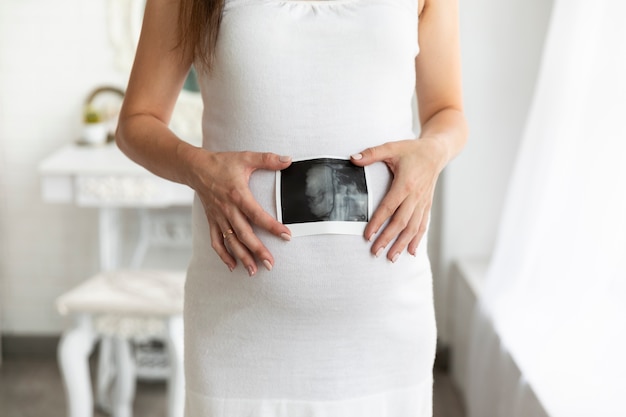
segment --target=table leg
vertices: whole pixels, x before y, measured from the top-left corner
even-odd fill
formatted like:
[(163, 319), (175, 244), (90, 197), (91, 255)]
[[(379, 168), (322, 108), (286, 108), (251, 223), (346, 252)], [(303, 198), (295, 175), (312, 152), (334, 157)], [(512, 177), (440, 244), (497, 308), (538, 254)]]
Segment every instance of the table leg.
[(120, 262), (119, 258), (120, 252), (120, 209), (116, 207), (103, 207), (99, 209), (99, 240), (100, 264), (101, 270), (106, 271), (114, 270), (120, 266)]
[(62, 335), (58, 350), (58, 359), (62, 376), (64, 382), (68, 411), (68, 417), (84, 417), (93, 416), (93, 400), (89, 366), (89, 357), (93, 349), (97, 336), (93, 329), (92, 318), (88, 315), (77, 315), (75, 319), (75, 324)]
[[(120, 266), (120, 209), (117, 207), (99, 207), (99, 254), (101, 271), (109, 271), (114, 270)], [(118, 372), (119, 364), (117, 362), (113, 340), (109, 337), (104, 337), (100, 345), (100, 353), (96, 389), (96, 401), (99, 408), (106, 413), (115, 412), (116, 407), (108, 391), (112, 388), (114, 397), (119, 384), (114, 378), (114, 370)]]
[(167, 417), (182, 417), (184, 412), (184, 385), (183, 346), (183, 320), (182, 316), (176, 316), (168, 318), (167, 329), (167, 340), (171, 371), (168, 382), (168, 410)]

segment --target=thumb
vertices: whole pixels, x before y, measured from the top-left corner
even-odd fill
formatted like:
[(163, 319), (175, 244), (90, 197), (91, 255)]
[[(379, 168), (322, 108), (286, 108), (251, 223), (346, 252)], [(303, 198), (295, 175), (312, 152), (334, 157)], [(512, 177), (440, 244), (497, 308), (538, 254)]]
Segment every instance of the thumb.
[(291, 156), (278, 155), (273, 153), (267, 152), (258, 153), (256, 152), (250, 152), (250, 158), (249, 163), (253, 169), (259, 169), (270, 170), (274, 171), (281, 170), (287, 168), (291, 164), (292, 160)]
[(391, 144), (387, 143), (385, 144), (368, 148), (358, 153), (351, 155), (351, 160), (355, 165), (360, 166), (364, 166), (369, 165), (375, 162), (385, 161), (393, 157), (393, 153), (391, 148)]

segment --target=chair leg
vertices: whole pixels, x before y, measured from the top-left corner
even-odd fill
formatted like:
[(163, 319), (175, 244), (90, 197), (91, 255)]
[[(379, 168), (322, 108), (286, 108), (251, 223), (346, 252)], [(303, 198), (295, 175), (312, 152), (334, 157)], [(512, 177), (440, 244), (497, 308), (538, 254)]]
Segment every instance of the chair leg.
[(132, 417), (132, 406), (135, 393), (136, 380), (135, 377), (135, 364), (132, 356), (130, 340), (120, 337), (115, 337), (114, 342), (116, 370), (116, 378), (113, 390), (113, 396), (112, 413), (113, 417)]
[(93, 415), (93, 400), (89, 366), (88, 361), (97, 337), (93, 329), (91, 317), (87, 315), (80, 315), (75, 318), (75, 323), (73, 327), (64, 332), (61, 338), (57, 354), (66, 394), (68, 417), (87, 417)]
[(96, 393), (96, 406), (101, 410), (109, 414), (111, 413), (111, 389), (115, 376), (115, 365), (113, 347), (113, 340), (109, 335), (102, 338), (99, 346), (99, 350)]
[(169, 318), (167, 325), (167, 335), (168, 349), (170, 361), (170, 375), (168, 383), (168, 417), (182, 417), (184, 412), (184, 377), (183, 354), (183, 320), (182, 316), (175, 316)]

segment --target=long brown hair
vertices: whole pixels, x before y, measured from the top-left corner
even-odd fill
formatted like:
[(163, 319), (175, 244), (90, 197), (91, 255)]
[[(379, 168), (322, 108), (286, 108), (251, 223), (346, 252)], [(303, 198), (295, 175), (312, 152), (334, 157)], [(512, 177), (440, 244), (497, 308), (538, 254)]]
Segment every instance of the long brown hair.
[(210, 70), (214, 57), (215, 48), (224, 7), (224, 0), (180, 0), (180, 4), (178, 20), (179, 44), (182, 48), (184, 54), (191, 52), (194, 62), (199, 69)]

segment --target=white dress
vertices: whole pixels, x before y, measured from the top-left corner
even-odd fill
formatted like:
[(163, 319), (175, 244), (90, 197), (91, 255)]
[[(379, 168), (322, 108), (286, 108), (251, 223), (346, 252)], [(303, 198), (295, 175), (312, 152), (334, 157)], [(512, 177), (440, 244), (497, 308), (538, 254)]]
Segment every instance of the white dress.
[[(194, 205), (194, 250), (186, 284), (185, 331), (186, 417), (432, 417), (432, 372), (436, 338), (431, 273), (424, 240), (414, 258), (405, 252), (396, 263), (370, 255), (370, 244), (358, 235), (321, 235), (296, 237), (289, 243), (260, 230), (256, 231), (276, 259), (271, 273), (260, 267), (255, 277), (249, 277), (241, 265), (231, 273), (211, 248), (208, 224), (197, 198)], [(417, 0), (332, 0), (320, 1), (270, 0), (226, 0), (212, 74), (199, 76), (205, 107), (203, 119), (204, 148), (214, 151), (268, 151), (300, 158), (322, 155), (346, 156), (388, 141), (414, 138), (411, 101), (415, 88), (414, 58), (418, 52), (417, 31)], [(275, 172), (256, 171), (249, 182), (253, 193), (264, 209), (276, 217)], [(392, 177), (383, 162), (370, 166), (368, 187), (375, 207), (387, 191)]]

